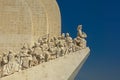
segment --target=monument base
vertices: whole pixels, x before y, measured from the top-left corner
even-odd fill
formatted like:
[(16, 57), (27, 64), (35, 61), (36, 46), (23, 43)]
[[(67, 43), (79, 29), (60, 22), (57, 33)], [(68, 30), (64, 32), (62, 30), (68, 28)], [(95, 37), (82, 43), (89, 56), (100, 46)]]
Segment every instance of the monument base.
[(0, 79), (1, 80), (74, 80), (75, 77), (85, 61), (89, 55), (90, 50), (91, 49), (87, 48), (73, 53), (71, 53), (62, 57), (58, 58), (54, 60), (49, 61), (45, 63), (43, 63), (39, 65), (26, 70), (20, 71), (22, 72), (17, 72), (9, 76), (8, 76), (1, 78)]

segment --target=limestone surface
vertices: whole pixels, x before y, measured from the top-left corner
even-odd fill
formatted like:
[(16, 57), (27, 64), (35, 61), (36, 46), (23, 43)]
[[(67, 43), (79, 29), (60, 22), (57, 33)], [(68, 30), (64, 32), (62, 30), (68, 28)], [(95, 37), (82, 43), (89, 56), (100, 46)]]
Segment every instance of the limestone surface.
[(81, 67), (87, 58), (89, 54), (90, 50), (87, 46), (87, 41), (84, 39), (88, 38), (86, 33), (82, 31), (82, 25), (79, 25), (77, 31), (79, 32), (73, 40), (69, 33), (63, 33), (61, 36), (61, 17), (59, 8), (56, 2), (56, 0), (10, 0), (6, 1), (4, 0), (0, 0), (0, 80), (74, 80), (75, 77)]
[(90, 51), (88, 47), (86, 48), (81, 50), (70, 54), (64, 56), (56, 59), (57, 60), (53, 60), (42, 64), (26, 70), (19, 72), (16, 73), (12, 75), (1, 78), (0, 79), (1, 80), (74, 80), (75, 77), (79, 70), (80, 69), (87, 58), (89, 54), (89, 50)]
[(3, 50), (4, 53), (4, 51), (12, 49), (12, 50), (15, 49), (15, 50), (22, 46), (24, 42), (25, 43), (32, 44), (34, 41), (40, 37), (45, 36), (45, 35), (48, 36), (48, 35), (54, 37), (52, 36), (56, 36), (60, 35), (61, 31), (61, 18), (59, 8), (56, 2), (56, 0), (10, 0), (6, 1), (4, 0), (0, 0), (0, 50), (1, 54)]

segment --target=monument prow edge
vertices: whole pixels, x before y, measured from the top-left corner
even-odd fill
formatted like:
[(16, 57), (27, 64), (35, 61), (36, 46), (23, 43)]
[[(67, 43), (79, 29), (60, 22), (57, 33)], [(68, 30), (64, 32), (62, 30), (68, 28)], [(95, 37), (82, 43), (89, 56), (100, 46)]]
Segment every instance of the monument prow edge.
[(48, 62), (44, 63), (43, 63), (40, 65), (36, 66), (32, 68), (27, 69), (20, 72), (17, 72), (12, 75), (7, 76), (2, 78), (0, 78), (0, 80), (74, 80), (75, 77), (78, 72), (89, 55), (90, 50), (88, 47), (84, 49), (70, 54), (68, 54), (62, 57), (57, 58), (56, 60), (52, 60)]

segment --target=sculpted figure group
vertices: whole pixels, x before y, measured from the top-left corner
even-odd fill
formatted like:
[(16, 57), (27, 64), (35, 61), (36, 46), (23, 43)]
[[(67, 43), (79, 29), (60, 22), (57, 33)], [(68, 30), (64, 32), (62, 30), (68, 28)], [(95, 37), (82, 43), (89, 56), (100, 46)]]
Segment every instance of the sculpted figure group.
[(38, 39), (38, 41), (33, 44), (35, 45), (31, 47), (31, 48), (26, 45), (28, 44), (24, 44), (20, 51), (16, 54), (12, 51), (10, 51), (7, 53), (3, 53), (3, 55), (0, 55), (0, 77), (2, 77), (10, 75), (16, 72), (20, 72), (19, 71), (27, 69), (47, 61), (55, 59), (63, 56), (67, 54), (69, 54), (76, 51), (86, 48), (86, 42), (85, 38), (88, 36), (83, 32), (82, 31), (82, 25), (79, 25), (77, 30), (78, 32), (77, 37), (74, 39), (71, 38), (69, 34), (69, 33), (64, 34), (64, 32), (61, 36), (57, 37), (54, 37), (50, 39), (48, 38), (50, 37), (45, 37)]

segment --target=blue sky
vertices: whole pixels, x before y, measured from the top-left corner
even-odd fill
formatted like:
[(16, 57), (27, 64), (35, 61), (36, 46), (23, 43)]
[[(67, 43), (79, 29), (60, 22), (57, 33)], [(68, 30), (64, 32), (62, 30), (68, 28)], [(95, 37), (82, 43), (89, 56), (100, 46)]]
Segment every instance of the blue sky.
[(120, 80), (120, 1), (118, 0), (57, 0), (58, 3), (60, 7), (62, 19), (62, 32), (69, 32), (72, 37), (76, 37), (76, 31), (77, 25), (82, 24), (83, 26), (83, 31), (85, 31), (88, 35), (87, 42), (88, 40), (88, 46), (89, 46), (91, 50), (91, 54), (86, 62), (79, 73), (76, 79), (77, 80)]

